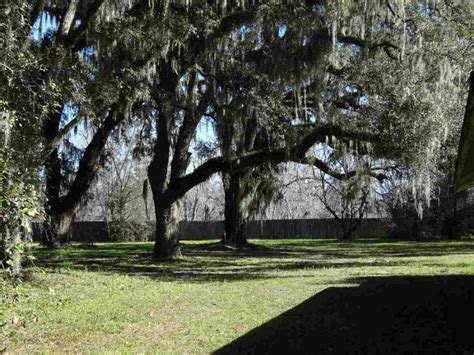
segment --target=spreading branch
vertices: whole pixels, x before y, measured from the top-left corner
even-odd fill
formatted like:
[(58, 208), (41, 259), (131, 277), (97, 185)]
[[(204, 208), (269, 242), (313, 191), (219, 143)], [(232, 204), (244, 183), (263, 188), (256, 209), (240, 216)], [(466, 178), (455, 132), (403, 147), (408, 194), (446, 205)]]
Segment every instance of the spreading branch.
[(277, 149), (264, 149), (256, 151), (240, 156), (227, 159), (223, 157), (216, 157), (208, 160), (192, 172), (171, 182), (165, 194), (166, 202), (171, 203), (180, 198), (188, 191), (195, 186), (205, 181), (212, 175), (219, 172), (236, 172), (267, 163), (276, 164), (289, 161), (299, 161), (304, 160), (307, 152), (315, 143), (325, 141), (326, 137), (331, 135), (351, 139), (374, 142), (378, 140), (375, 135), (368, 133), (346, 131), (339, 127), (329, 124), (317, 125), (298, 143), (289, 148), (285, 147)]

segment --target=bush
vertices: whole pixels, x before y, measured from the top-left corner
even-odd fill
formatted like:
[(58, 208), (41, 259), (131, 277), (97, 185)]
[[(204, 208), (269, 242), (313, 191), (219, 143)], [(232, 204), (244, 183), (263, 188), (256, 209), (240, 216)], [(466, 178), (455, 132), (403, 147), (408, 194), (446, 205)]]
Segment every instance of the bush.
[(391, 194), (388, 198), (389, 229), (388, 236), (395, 239), (425, 240), (442, 239), (451, 239), (456, 238), (468, 232), (466, 228), (468, 227), (466, 210), (472, 209), (472, 207), (465, 206), (466, 202), (467, 194), (454, 195), (452, 192), (452, 183), (449, 176), (439, 180), (432, 194), (429, 207), (424, 208), (423, 212), (420, 214), (420, 208), (416, 208), (415, 202), (411, 192), (407, 189), (400, 190), (397, 196)]
[(150, 240), (154, 230), (154, 225), (151, 223), (132, 221), (114, 221), (110, 223), (110, 239), (113, 241), (146, 241)]

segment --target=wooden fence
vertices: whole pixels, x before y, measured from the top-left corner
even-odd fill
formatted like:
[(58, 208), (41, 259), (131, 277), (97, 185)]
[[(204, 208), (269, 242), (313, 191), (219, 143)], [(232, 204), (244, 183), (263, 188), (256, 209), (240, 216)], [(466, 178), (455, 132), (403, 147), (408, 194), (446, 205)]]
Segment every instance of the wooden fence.
[[(322, 238), (335, 238), (340, 236), (342, 232), (340, 227), (336, 220), (332, 219), (300, 219), (298, 220), (270, 220), (252, 221), (249, 223), (247, 231), (249, 238), (260, 239), (269, 239)], [(221, 239), (224, 233), (224, 221), (182, 221), (179, 226), (179, 232), (181, 240), (190, 240)], [(110, 229), (106, 222), (86, 221), (73, 223), (70, 240), (78, 242), (111, 242)], [(387, 227), (386, 223), (381, 219), (365, 219), (356, 234), (356, 237), (383, 237), (386, 235)], [(144, 228), (139, 228), (143, 231), (143, 235), (134, 238), (138, 240), (153, 240), (153, 224), (149, 224)], [(43, 228), (41, 224), (33, 224), (33, 241), (39, 241), (44, 232)]]

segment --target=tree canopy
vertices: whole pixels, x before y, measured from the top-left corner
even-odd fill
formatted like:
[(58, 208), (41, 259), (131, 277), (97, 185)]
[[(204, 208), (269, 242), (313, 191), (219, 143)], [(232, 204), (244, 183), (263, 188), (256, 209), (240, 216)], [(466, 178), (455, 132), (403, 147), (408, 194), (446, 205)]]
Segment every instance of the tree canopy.
[[(431, 199), (431, 188), (438, 175), (452, 169), (462, 118), (467, 76), (472, 67), (473, 13), (468, 1), (363, 0), (345, 1), (304, 0), (282, 1), (127, 0), (55, 1), (38, 0), (33, 2), (20, 1), (19, 6), (3, 5), (0, 14), (2, 53), (0, 65), (0, 110), (7, 119), (9, 142), (3, 151), (26, 157), (11, 165), (36, 187), (43, 186), (48, 240), (51, 245), (66, 241), (77, 210), (107, 159), (107, 140), (125, 140), (130, 131), (136, 132), (135, 157), (149, 159), (148, 180), (153, 197), (156, 226), (155, 256), (166, 258), (180, 256), (177, 226), (181, 215), (180, 200), (188, 191), (217, 173), (236, 179), (238, 189), (244, 191), (243, 176), (255, 207), (277, 195), (272, 176), (278, 173), (277, 164), (291, 161), (313, 166), (335, 179), (349, 179), (362, 171), (342, 171), (339, 161), (366, 155), (382, 163), (380, 171), (368, 174), (382, 182), (384, 167), (398, 166), (387, 173), (398, 176), (398, 185), (409, 185), (420, 212)], [(200, 135), (197, 127), (206, 119), (217, 133), (205, 159), (192, 167)], [(311, 149), (317, 145), (329, 151), (334, 159), (325, 160)], [(242, 195), (232, 203), (247, 203), (243, 209), (251, 208)], [(78, 143), (78, 135), (85, 137), (83, 145)], [(256, 195), (256, 185), (263, 194)]]

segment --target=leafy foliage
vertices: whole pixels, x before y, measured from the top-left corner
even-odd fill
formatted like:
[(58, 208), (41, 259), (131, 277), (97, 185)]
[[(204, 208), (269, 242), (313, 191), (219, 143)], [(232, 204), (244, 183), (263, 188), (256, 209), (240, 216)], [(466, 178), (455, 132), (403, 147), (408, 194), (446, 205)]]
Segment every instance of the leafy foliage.
[(17, 277), (21, 276), (21, 266), (30, 236), (31, 232), (31, 222), (33, 218), (38, 218), (42, 212), (39, 206), (35, 186), (22, 181), (21, 177), (11, 169), (11, 159), (0, 150), (0, 263), (5, 277)]
[(24, 1), (17, 6), (5, 6), (0, 9), (0, 149), (0, 261), (4, 276), (19, 278), (21, 274), (21, 267), (31, 227), (31, 219), (39, 216), (41, 211), (38, 205), (35, 173), (38, 172), (30, 167), (36, 157), (34, 148), (37, 143), (38, 133), (42, 112), (42, 108), (34, 98), (41, 96), (44, 92), (35, 92), (35, 85), (31, 81), (31, 72), (41, 72), (41, 66), (37, 65), (34, 53), (24, 49), (29, 33), (28, 21), (26, 15), (28, 7)]

